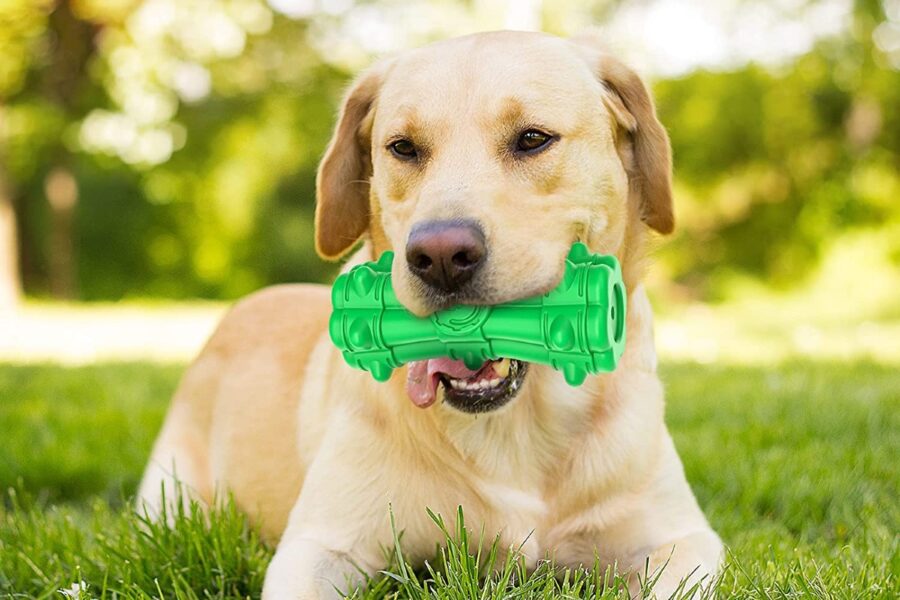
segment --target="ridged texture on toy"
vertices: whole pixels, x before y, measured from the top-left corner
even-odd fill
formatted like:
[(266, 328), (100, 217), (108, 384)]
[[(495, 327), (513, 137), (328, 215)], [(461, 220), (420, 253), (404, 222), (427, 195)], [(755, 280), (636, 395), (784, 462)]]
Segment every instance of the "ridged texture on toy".
[(394, 369), (410, 361), (447, 356), (464, 361), (471, 368), (476, 368), (486, 360), (504, 357), (549, 365), (562, 372), (570, 385), (580, 385), (588, 374), (613, 371), (624, 349), (625, 335), (626, 298), (619, 265), (615, 257), (593, 254), (582, 243), (576, 243), (569, 252), (562, 281), (548, 294), (492, 306), (456, 306), (423, 318), (411, 314), (399, 303), (393, 291), (390, 275), (393, 253), (386, 251), (378, 261), (357, 266), (335, 280), (332, 292), (333, 311), (329, 325), (330, 337), (351, 366), (369, 371), (377, 381), (386, 381)]

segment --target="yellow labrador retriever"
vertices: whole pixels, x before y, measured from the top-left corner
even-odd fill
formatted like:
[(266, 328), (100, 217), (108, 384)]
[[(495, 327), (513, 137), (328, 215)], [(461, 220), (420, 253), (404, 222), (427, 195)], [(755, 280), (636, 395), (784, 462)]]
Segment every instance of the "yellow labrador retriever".
[(474, 371), (446, 358), (412, 363), (384, 383), (346, 365), (326, 334), (330, 288), (311, 284), (273, 287), (243, 300), (228, 314), (180, 384), (140, 487), (140, 501), (151, 510), (160, 510), (162, 488), (173, 489), (176, 477), (199, 499), (210, 503), (216, 493), (229, 492), (278, 548), (265, 578), (265, 599), (330, 597), (364, 571), (372, 574), (385, 566), (384, 548), (391, 546), (390, 504), (408, 556), (417, 561), (432, 556), (440, 533), (426, 514), (426, 506), (450, 519), (461, 504), (469, 524), (522, 549), (530, 561), (552, 555), (560, 565), (590, 565), (595, 559), (635, 571), (667, 565), (656, 589), (664, 597), (683, 580), (709, 579), (719, 565), (723, 548), (695, 501), (664, 421), (664, 394), (656, 372), (651, 310), (641, 281), (649, 229), (668, 234), (673, 228), (670, 148), (646, 89), (635, 73), (587, 39), (567, 40), (536, 33), (494, 32), (444, 41), (381, 62), (360, 76), (347, 93), (333, 138), (317, 174), (316, 245), (322, 257), (336, 259), (364, 240), (349, 264), (376, 258), (387, 249), (396, 252), (392, 275), (397, 297), (420, 316), (457, 303), (492, 304), (546, 292), (560, 280), (567, 251), (576, 239), (620, 259), (628, 292), (627, 348), (618, 369), (571, 388), (552, 368), (508, 359), (489, 361)]

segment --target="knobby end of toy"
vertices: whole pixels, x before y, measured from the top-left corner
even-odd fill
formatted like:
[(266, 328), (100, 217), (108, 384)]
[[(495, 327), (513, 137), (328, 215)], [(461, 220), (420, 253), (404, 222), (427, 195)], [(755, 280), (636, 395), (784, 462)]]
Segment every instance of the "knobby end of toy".
[(564, 367), (563, 372), (564, 377), (567, 383), (572, 386), (578, 386), (582, 384), (586, 378), (587, 374), (587, 369), (579, 368), (575, 365), (571, 364)]
[(382, 254), (378, 259), (376, 263), (377, 270), (387, 272), (391, 270), (394, 255), (393, 251), (388, 250), (382, 253)]
[(589, 257), (591, 254), (587, 246), (582, 242), (578, 241), (573, 244), (567, 256), (568, 259), (574, 262), (580, 262)]
[(373, 363), (368, 370), (374, 379), (379, 382), (385, 382), (389, 380), (392, 374), (393, 370), (391, 367), (383, 363)]

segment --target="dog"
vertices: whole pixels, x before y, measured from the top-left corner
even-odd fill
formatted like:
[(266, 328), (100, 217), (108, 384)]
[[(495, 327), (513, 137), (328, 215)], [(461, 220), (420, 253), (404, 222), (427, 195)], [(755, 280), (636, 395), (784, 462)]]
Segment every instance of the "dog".
[(461, 505), (468, 524), (519, 549), (530, 563), (550, 556), (560, 566), (614, 565), (633, 575), (662, 569), (654, 592), (665, 598), (683, 582), (701, 587), (714, 578), (722, 558), (722, 544), (696, 503), (664, 421), (664, 394), (657, 372), (650, 305), (641, 281), (652, 231), (665, 235), (673, 230), (670, 145), (644, 83), (591, 37), (564, 39), (545, 34), (503, 31), (451, 39), (382, 60), (359, 76), (346, 93), (332, 139), (318, 169), (314, 242), (320, 256), (337, 260), (361, 244), (343, 270), (393, 249), (392, 281), (398, 301), (420, 317), (458, 303), (489, 305), (547, 292), (560, 282), (568, 249), (579, 239), (596, 252), (616, 255), (622, 265), (628, 305), (626, 350), (616, 370), (572, 387), (551, 367), (507, 359), (488, 361), (475, 371), (449, 359), (419, 361), (397, 370), (385, 384), (347, 365), (329, 339), (330, 293), (325, 285), (277, 285), (242, 300), (227, 314), (178, 387), (139, 489), (139, 506), (158, 514), (179, 481), (191, 497), (208, 504), (227, 492), (277, 549), (265, 575), (264, 599), (327, 598), (386, 567), (385, 549), (393, 546), (392, 513), (408, 560), (430, 559), (442, 535), (427, 516), (426, 507), (452, 521)]

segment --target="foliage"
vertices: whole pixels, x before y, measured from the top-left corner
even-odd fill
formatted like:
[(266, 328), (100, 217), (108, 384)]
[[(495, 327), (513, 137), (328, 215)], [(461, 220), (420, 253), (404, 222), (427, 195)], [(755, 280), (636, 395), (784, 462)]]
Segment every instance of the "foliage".
[[(900, 123), (895, 107), (900, 105), (900, 70), (876, 67), (871, 40), (865, 34), (840, 40), (827, 40), (789, 66), (775, 72), (753, 65), (728, 73), (695, 72), (681, 79), (659, 82), (655, 89), (662, 119), (669, 126), (676, 166), (682, 228), (665, 259), (673, 274), (689, 285), (716, 273), (721, 284), (734, 272), (750, 274), (784, 287), (807, 275), (840, 236), (863, 228), (896, 226), (900, 219), (900, 206), (894, 201), (900, 191)], [(900, 244), (897, 240), (886, 253), (897, 266)]]
[[(260, 0), (72, 0), (60, 3), (11, 0), (0, 4), (0, 203), (9, 194), (19, 225), (22, 275), (29, 295), (63, 295), (83, 299), (116, 299), (127, 296), (234, 298), (273, 282), (326, 279), (334, 268), (316, 259), (311, 238), (315, 167), (331, 129), (340, 92), (352, 73), (379, 54), (472, 28), (474, 14), (497, 12), (485, 3), (464, 4), (440, 0), (370, 3), (299, 3), (288, 17)], [(743, 65), (727, 71), (700, 71), (655, 83), (659, 111), (673, 138), (680, 231), (660, 254), (665, 270), (688, 295), (716, 298), (733, 294), (733, 280), (748, 277), (786, 288), (801, 281), (831, 249), (831, 243), (852, 228), (895, 226), (900, 217), (896, 196), (900, 193), (900, 57), (900, 12), (895, 1), (855, 0), (852, 18), (841, 34), (819, 40), (808, 52), (779, 66)], [(567, 34), (616, 8), (615, 1), (567, 2), (543, 4), (541, 17), (546, 27)], [(71, 226), (52, 193), (51, 176), (61, 172), (73, 176), (79, 192)], [(383, 33), (390, 21), (403, 23), (403, 42)], [(896, 266), (900, 250), (896, 244), (886, 254)]]
[[(665, 365), (662, 375), (668, 390), (668, 421), (699, 502), (731, 551), (718, 590), (722, 597), (761, 598), (895, 598), (900, 590), (898, 574), (900, 512), (895, 498), (900, 476), (895, 459), (900, 447), (900, 376), (892, 365), (791, 362), (772, 367), (704, 367), (689, 363)], [(0, 504), (0, 594), (48, 598), (82, 580), (89, 584), (90, 598), (256, 598), (271, 551), (228, 503), (208, 522), (189, 511), (178, 518), (172, 531), (147, 523), (123, 504), (134, 489), (180, 368), (144, 364), (106, 364), (81, 368), (0, 366), (0, 429), (7, 433), (0, 458), (0, 486), (15, 489)], [(429, 567), (415, 571), (397, 559), (363, 596), (374, 599), (392, 594), (414, 598), (539, 597), (616, 597), (620, 576), (600, 568), (559, 575), (548, 563), (527, 574), (513, 555), (502, 556), (476, 532), (469, 532), (473, 552), (466, 551), (458, 520), (447, 529), (446, 545)], [(484, 578), (491, 560), (500, 568), (492, 578)]]
[[(260, 2), (227, 3), (150, 1), (143, 3), (65, 3), (55, 10), (23, 1), (10, 4), (9, 13), (28, 12), (31, 19), (44, 23), (30, 65), (16, 67), (27, 72), (18, 88), (6, 90), (6, 107), (0, 107), (0, 132), (6, 176), (20, 220), (25, 288), (35, 295), (53, 289), (53, 247), (47, 247), (59, 219), (47, 198), (47, 175), (60, 167), (72, 172), (80, 188), (74, 228), (75, 261), (81, 299), (114, 299), (127, 295), (171, 297), (235, 297), (274, 281), (319, 278), (328, 267), (315, 259), (310, 236), (315, 164), (330, 130), (334, 108), (346, 75), (324, 63), (303, 40), (306, 23), (282, 18), (272, 25), (272, 12)], [(68, 65), (76, 69), (63, 88), (49, 95), (46, 82)], [(81, 60), (74, 66), (61, 40), (74, 38), (82, 42)]]

